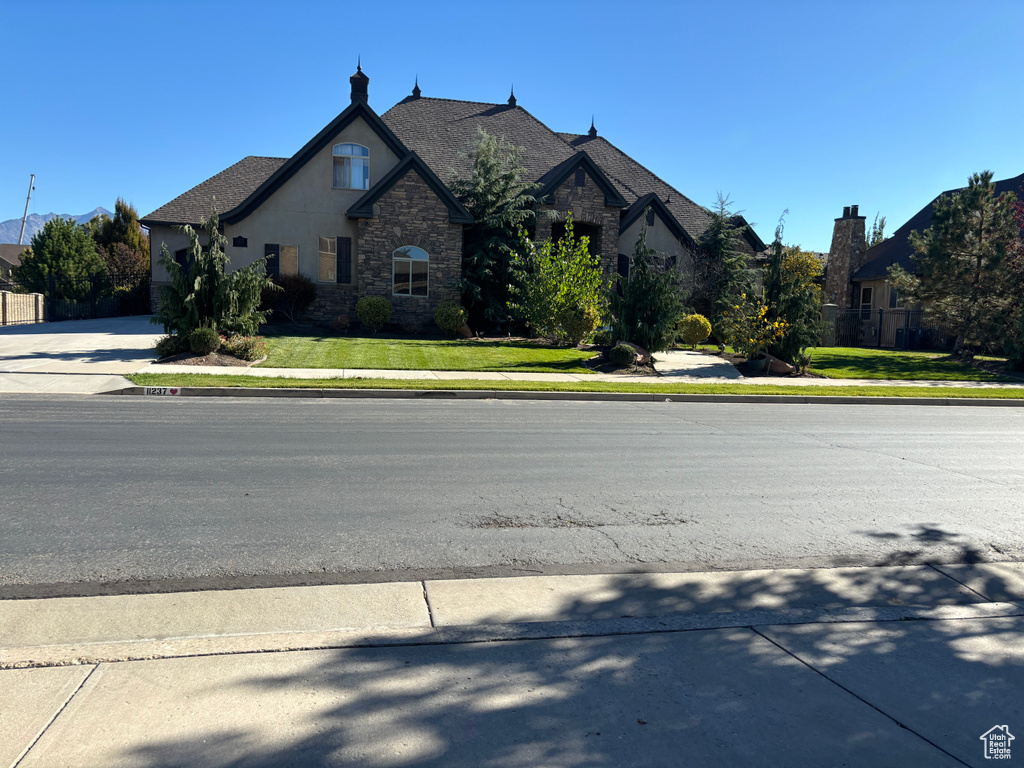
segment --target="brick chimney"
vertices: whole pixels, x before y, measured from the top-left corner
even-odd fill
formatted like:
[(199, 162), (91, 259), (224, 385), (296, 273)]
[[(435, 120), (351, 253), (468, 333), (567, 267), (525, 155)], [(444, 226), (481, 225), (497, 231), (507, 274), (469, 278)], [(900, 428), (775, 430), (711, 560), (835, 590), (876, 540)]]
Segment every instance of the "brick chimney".
[(357, 72), (350, 77), (351, 91), (351, 100), (353, 104), (359, 101), (364, 103), (368, 103), (368, 84), (369, 78), (361, 71), (361, 63), (357, 65)]
[(843, 207), (843, 217), (835, 219), (833, 238), (828, 258), (824, 300), (838, 305), (839, 309), (849, 309), (853, 302), (853, 287), (849, 279), (864, 263), (864, 256), (867, 250), (865, 222), (865, 217), (859, 215), (859, 205)]

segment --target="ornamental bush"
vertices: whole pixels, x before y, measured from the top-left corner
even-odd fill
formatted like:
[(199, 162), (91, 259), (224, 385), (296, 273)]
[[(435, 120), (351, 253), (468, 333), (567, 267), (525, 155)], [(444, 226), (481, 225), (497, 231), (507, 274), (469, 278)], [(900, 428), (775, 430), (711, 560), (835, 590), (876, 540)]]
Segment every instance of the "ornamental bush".
[(189, 337), (189, 347), (195, 354), (204, 356), (214, 352), (220, 347), (221, 339), (219, 335), (215, 329), (207, 327), (201, 327), (193, 330)]
[(700, 314), (694, 314), (684, 316), (677, 326), (677, 334), (679, 340), (695, 349), (697, 344), (704, 342), (710, 336), (712, 328), (710, 323), (707, 318)]
[(592, 339), (592, 343), (597, 346), (608, 347), (612, 346), (613, 340), (613, 336), (610, 329), (602, 329), (594, 333)]
[(466, 311), (461, 305), (451, 301), (444, 301), (439, 304), (433, 315), (436, 325), (449, 336), (455, 337), (462, 326), (466, 324), (468, 316)]
[(188, 350), (188, 342), (187, 338), (177, 335), (170, 334), (160, 338), (155, 345), (155, 349), (158, 359), (162, 359)]
[(267, 346), (263, 337), (237, 334), (224, 339), (221, 345), (221, 349), (224, 353), (246, 361), (255, 361), (267, 356)]
[(390, 320), (393, 312), (393, 305), (388, 299), (378, 296), (364, 296), (357, 301), (356, 312), (361, 323), (375, 334)]
[(299, 274), (291, 274), (278, 276), (273, 281), (283, 290), (276, 295), (276, 309), (295, 324), (301, 316), (317, 298), (317, 286), (309, 277)]
[(631, 366), (635, 363), (637, 356), (635, 349), (629, 344), (620, 342), (613, 347), (609, 353), (609, 360), (614, 364), (621, 367)]

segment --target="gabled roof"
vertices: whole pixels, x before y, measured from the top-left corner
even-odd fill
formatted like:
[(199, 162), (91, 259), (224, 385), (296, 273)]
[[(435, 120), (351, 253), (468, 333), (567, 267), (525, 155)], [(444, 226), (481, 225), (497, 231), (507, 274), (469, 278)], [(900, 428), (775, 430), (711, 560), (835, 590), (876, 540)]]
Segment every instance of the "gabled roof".
[(239, 205), (286, 162), (287, 158), (249, 156), (196, 186), (141, 219), (141, 223), (147, 226), (160, 225), (198, 224), (201, 217), (209, 216), (215, 204), (220, 211), (229, 210)]
[(424, 181), (449, 209), (449, 219), (452, 223), (465, 224), (472, 224), (474, 220), (472, 216), (447, 187), (415, 152), (410, 152), (363, 196), (347, 210), (347, 215), (351, 218), (373, 218), (373, 204), (409, 172), (417, 172)]
[(639, 198), (626, 210), (621, 213), (619, 231), (620, 235), (634, 223), (644, 212), (648, 207), (652, 208), (657, 216), (659, 216), (669, 229), (673, 236), (682, 241), (691, 249), (696, 249), (696, 242), (685, 230), (660, 198), (654, 193), (650, 193)]
[[(962, 187), (944, 192), (936, 197), (894, 232), (891, 237), (869, 249), (865, 255), (866, 263), (849, 278), (855, 282), (886, 278), (888, 268), (897, 264), (910, 273), (914, 273), (915, 267), (912, 257), (913, 250), (909, 242), (909, 236), (912, 231), (922, 233), (931, 226), (934, 203), (943, 195), (951, 195), (966, 188)], [(997, 196), (1007, 192), (1014, 192), (1020, 199), (1024, 199), (1024, 173), (1016, 177), (993, 182)]]
[(542, 186), (536, 196), (542, 200), (548, 197), (578, 169), (582, 169), (595, 180), (600, 190), (605, 193), (605, 205), (611, 207), (626, 207), (628, 203), (607, 176), (585, 151), (580, 151), (545, 173), (538, 181)]
[(297, 172), (303, 166), (334, 139), (338, 133), (357, 119), (362, 118), (386, 145), (400, 158), (406, 155), (409, 151), (373, 110), (364, 101), (355, 101), (294, 155), (290, 158), (243, 201), (234, 208), (225, 211), (221, 218), (227, 223), (234, 223), (246, 217)]
[(508, 105), (422, 97), (408, 97), (384, 113), (382, 118), (410, 149), (415, 150), (439, 176), (447, 181), (453, 175), (465, 179), (469, 178), (471, 165), (468, 154), (473, 147), (479, 129), (483, 129), (493, 136), (504, 139), (521, 148), (520, 160), (528, 179), (536, 180), (555, 166), (572, 156), (576, 151), (549, 128), (522, 107)]

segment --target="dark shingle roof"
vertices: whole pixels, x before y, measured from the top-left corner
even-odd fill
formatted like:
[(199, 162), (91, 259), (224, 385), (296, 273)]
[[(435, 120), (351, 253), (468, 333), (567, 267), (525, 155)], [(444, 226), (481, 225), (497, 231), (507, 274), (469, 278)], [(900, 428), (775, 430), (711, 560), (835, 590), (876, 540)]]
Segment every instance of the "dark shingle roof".
[[(862, 281), (882, 278), (886, 277), (888, 268), (897, 264), (913, 274), (915, 268), (912, 258), (913, 251), (909, 242), (909, 236), (912, 231), (922, 232), (931, 226), (933, 205), (942, 195), (938, 195), (893, 233), (891, 237), (868, 250), (866, 254), (867, 262), (851, 276), (851, 281)], [(994, 182), (996, 196), (1013, 191), (1019, 199), (1024, 198), (1024, 174), (1012, 178)], [(950, 195), (963, 189), (963, 187), (943, 192), (943, 195)]]
[(16, 266), (20, 265), (20, 254), (25, 250), (30, 247), (30, 244), (0, 244), (0, 259), (1, 259), (12, 266)]
[(200, 216), (208, 216), (215, 204), (218, 211), (222, 213), (238, 206), (266, 180), (286, 162), (287, 158), (249, 156), (186, 192), (141, 219), (145, 225), (164, 224), (198, 224)]
[(575, 150), (549, 128), (524, 109), (516, 106), (445, 99), (408, 97), (382, 115), (382, 119), (409, 148), (417, 152), (442, 180), (449, 181), (453, 172), (461, 178), (468, 178), (471, 166), (468, 156), (480, 128), (521, 148), (520, 160), (531, 180), (536, 180), (552, 168), (575, 154)]

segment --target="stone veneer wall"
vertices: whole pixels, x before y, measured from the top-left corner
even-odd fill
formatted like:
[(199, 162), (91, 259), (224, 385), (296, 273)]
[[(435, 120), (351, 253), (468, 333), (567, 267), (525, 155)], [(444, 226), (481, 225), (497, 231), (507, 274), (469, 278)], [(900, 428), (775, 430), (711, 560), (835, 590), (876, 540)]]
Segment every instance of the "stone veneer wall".
[(866, 263), (864, 257), (867, 250), (866, 240), (865, 217), (857, 215), (855, 206), (852, 212), (845, 208), (843, 217), (835, 219), (834, 233), (827, 263), (827, 271), (825, 287), (825, 301), (836, 304), (840, 309), (850, 309), (852, 301), (852, 286), (849, 278)]
[[(366, 295), (382, 296), (389, 299), (395, 307), (391, 322), (415, 321), (427, 326), (433, 323), (433, 312), (439, 302), (446, 300), (459, 301), (459, 284), (462, 268), (463, 225), (450, 223), (448, 208), (414, 170), (410, 171), (379, 199), (374, 208), (375, 218), (360, 220), (356, 264), (359, 297)], [(417, 246), (429, 253), (428, 282), (429, 295), (425, 297), (392, 296), (392, 256), (395, 249), (408, 245)]]
[[(572, 173), (566, 181), (555, 190), (553, 204), (544, 206), (542, 210), (555, 210), (563, 215), (571, 211), (575, 222), (583, 222), (601, 227), (600, 255), (602, 267), (609, 273), (615, 272), (617, 265), (619, 234), (620, 209), (606, 206), (604, 193), (588, 173), (583, 187), (575, 187), (575, 173)], [(539, 242), (551, 238), (552, 222), (546, 216), (540, 215), (537, 220), (534, 240)]]

